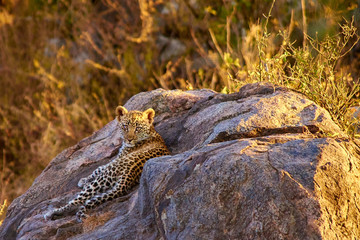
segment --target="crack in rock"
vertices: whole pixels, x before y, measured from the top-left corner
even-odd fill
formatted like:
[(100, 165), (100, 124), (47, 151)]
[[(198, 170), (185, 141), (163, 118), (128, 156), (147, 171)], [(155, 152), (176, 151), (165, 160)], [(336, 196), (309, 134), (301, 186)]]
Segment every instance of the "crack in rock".
[(314, 125), (310, 125), (306, 126), (295, 126), (291, 127), (275, 128), (270, 128), (270, 129), (262, 127), (258, 128), (254, 128), (253, 130), (246, 132), (239, 132), (231, 133), (224, 131), (217, 134), (216, 138), (215, 138), (209, 142), (211, 143), (215, 143), (229, 141), (237, 139), (252, 138), (268, 136), (273, 135), (283, 134), (306, 133), (316, 134), (317, 133), (321, 133), (320, 128)]

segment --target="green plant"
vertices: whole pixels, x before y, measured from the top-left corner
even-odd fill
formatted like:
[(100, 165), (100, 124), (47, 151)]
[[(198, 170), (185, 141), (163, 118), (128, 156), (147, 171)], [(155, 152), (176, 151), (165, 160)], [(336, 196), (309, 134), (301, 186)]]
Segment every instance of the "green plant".
[(278, 36), (282, 38), (282, 45), (277, 53), (269, 57), (266, 50), (271, 41), (271, 34), (267, 32), (267, 26), (273, 5), (265, 19), (264, 30), (258, 36), (258, 41), (259, 63), (255, 69), (249, 72), (249, 76), (255, 81), (267, 81), (294, 89), (303, 93), (316, 103), (328, 110), (333, 119), (351, 136), (356, 136), (357, 126), (360, 122), (352, 116), (352, 107), (356, 106), (360, 103), (357, 98), (360, 94), (360, 87), (359, 80), (354, 80), (350, 74), (337, 69), (340, 61), (359, 41), (360, 37), (356, 34), (357, 29), (354, 25), (354, 20), (346, 22), (340, 26), (340, 32), (334, 36), (327, 35), (322, 41), (304, 34), (304, 45), (295, 47), (293, 42), (291, 42), (289, 33), (285, 30), (279, 32)]

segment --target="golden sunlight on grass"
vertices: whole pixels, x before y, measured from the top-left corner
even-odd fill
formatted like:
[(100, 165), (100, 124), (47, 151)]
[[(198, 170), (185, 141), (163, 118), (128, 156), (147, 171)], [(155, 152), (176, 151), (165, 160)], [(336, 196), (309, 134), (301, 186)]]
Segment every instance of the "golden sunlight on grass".
[(1, 225), (5, 216), (5, 210), (7, 206), (7, 201), (6, 198), (3, 202), (2, 204), (1, 202), (0, 209), (0, 225)]
[(7, 24), (12, 25), (13, 23), (14, 16), (5, 11), (1, 11), (0, 14), (0, 27)]

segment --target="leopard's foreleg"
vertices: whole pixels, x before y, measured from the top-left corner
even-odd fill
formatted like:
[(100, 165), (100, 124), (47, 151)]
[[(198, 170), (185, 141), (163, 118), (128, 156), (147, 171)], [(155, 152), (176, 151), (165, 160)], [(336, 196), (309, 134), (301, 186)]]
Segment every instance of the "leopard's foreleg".
[(44, 215), (44, 217), (47, 221), (47, 219), (51, 219), (56, 215), (60, 215), (64, 213), (65, 212), (69, 211), (74, 208), (79, 206), (84, 205), (85, 201), (92, 198), (94, 196), (98, 193), (97, 183), (94, 182), (90, 184), (85, 186), (83, 190), (72, 200), (69, 202), (64, 206), (50, 211)]

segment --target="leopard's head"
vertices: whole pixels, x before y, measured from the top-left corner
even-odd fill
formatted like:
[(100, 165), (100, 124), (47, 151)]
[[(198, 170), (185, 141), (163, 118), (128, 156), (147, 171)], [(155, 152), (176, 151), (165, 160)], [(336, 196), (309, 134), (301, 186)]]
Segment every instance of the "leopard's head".
[(128, 145), (134, 146), (138, 142), (146, 139), (152, 136), (154, 132), (153, 123), (155, 112), (151, 107), (143, 112), (139, 111), (128, 111), (124, 106), (118, 106), (116, 109), (117, 120), (118, 120), (122, 134), (124, 142)]

